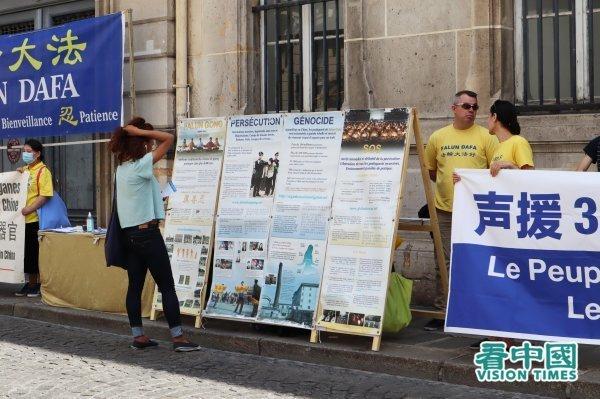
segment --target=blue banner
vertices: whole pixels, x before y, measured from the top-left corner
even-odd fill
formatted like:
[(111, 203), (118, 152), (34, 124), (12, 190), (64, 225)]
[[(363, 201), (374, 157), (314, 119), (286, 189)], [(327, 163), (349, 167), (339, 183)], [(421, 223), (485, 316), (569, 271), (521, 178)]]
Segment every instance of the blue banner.
[(89, 133), (107, 133), (122, 124), (123, 60), (124, 32), (123, 14), (119, 13), (78, 21), (47, 29), (0, 37), (0, 138), (42, 136), (54, 136)]
[(488, 171), (458, 170), (461, 180), (455, 186), (449, 299), (446, 320), (445, 331), (493, 336), (552, 341), (569, 341), (590, 344), (600, 344), (600, 230), (600, 192), (596, 189), (600, 184), (600, 175), (577, 172), (543, 171), (501, 171), (498, 177), (492, 178)]

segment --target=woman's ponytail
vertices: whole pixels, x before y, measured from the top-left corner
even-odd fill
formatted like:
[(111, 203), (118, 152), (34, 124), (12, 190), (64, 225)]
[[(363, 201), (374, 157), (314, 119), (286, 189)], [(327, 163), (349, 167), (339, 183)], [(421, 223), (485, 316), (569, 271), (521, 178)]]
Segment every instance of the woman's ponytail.
[(517, 109), (511, 102), (503, 100), (496, 100), (490, 108), (490, 114), (495, 114), (499, 122), (508, 130), (514, 135), (519, 135), (521, 131), (520, 125), (517, 118)]

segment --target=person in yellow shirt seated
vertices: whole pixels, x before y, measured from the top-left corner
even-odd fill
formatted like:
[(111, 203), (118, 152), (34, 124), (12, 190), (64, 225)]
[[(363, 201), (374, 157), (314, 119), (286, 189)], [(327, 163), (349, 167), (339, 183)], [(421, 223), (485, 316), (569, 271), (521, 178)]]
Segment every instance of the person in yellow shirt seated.
[[(428, 141), (425, 152), (425, 162), (431, 178), (435, 183), (435, 201), (442, 241), (442, 245), (446, 260), (446, 268), (449, 268), (451, 245), (451, 229), (454, 185), (453, 178), (454, 170), (458, 168), (487, 169), (491, 164), (493, 155), (498, 144), (496, 137), (489, 134), (488, 129), (474, 123), (478, 109), (477, 94), (471, 91), (464, 90), (457, 93), (451, 106), (454, 116), (453, 123), (434, 132)], [(443, 311), (446, 306), (446, 298), (442, 290), (439, 270), (436, 269), (437, 288), (434, 306)], [(432, 319), (424, 328), (430, 332), (443, 328), (443, 320)]]
[(25, 241), (24, 264), (24, 271), (28, 276), (28, 282), (14, 295), (19, 296), (37, 297), (40, 293), (39, 272), (39, 245), (37, 236), (39, 228), (39, 219), (36, 211), (43, 206), (49, 198), (53, 197), (53, 186), (51, 173), (43, 162), (43, 146), (38, 140), (30, 139), (25, 142), (23, 147), (22, 158), (26, 165), (17, 169), (21, 173), (29, 172), (28, 187), (26, 205), (21, 211), (25, 218)]
[(517, 111), (515, 106), (511, 102), (503, 100), (496, 100), (490, 109), (490, 114), (488, 120), (488, 124), (489, 132), (498, 138), (499, 144), (494, 153), (490, 170), (492, 176), (497, 176), (501, 169), (534, 169), (533, 154), (531, 147), (528, 141), (520, 135), (520, 126), (517, 119)]

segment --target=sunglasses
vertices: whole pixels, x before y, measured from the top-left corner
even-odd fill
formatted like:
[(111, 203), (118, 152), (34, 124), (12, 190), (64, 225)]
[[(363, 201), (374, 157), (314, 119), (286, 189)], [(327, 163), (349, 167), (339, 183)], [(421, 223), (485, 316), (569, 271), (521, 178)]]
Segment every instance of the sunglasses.
[(478, 104), (460, 103), (454, 105), (459, 106), (464, 110), (468, 110), (472, 109), (473, 111), (477, 111), (479, 108)]

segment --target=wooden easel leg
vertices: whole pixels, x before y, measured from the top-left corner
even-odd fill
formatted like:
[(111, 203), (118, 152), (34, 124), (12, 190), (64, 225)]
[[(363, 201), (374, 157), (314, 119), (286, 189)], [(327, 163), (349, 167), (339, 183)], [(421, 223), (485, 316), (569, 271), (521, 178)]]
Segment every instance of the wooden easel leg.
[(195, 319), (195, 328), (202, 328), (202, 317), (201, 315), (197, 315)]
[(150, 320), (155, 321), (157, 317), (157, 310), (153, 307), (151, 310), (150, 316)]
[(448, 295), (448, 272), (446, 268), (446, 261), (442, 245), (441, 236), (435, 202), (434, 192), (431, 187), (429, 172), (426, 168), (425, 164), (424, 145), (420, 130), (420, 126), (417, 112), (414, 108), (414, 130), (415, 141), (417, 149), (424, 188), (430, 215), (430, 225), (434, 243), (435, 258), (438, 266), (443, 291), (446, 299)]
[(372, 347), (372, 351), (379, 351), (380, 349), (381, 340), (381, 336), (379, 335), (374, 337), (373, 336)]
[(318, 332), (316, 328), (313, 328), (311, 332), (310, 341), (310, 343), (317, 343), (318, 341)]

